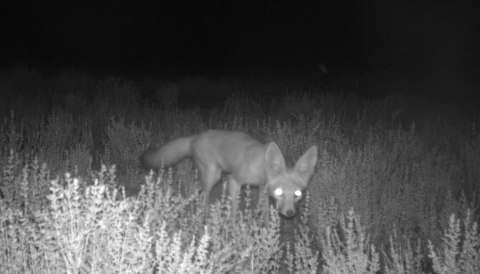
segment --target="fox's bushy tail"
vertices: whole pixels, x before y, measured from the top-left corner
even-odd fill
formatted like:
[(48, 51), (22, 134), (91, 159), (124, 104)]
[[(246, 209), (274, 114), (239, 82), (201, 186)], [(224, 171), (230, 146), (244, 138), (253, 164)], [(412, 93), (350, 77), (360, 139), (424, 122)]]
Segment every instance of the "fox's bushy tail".
[(175, 164), (179, 162), (183, 159), (192, 155), (192, 141), (196, 139), (199, 135), (193, 135), (191, 136), (178, 138), (171, 141), (166, 144), (160, 148), (151, 147), (146, 150), (140, 157), (140, 161), (141, 167), (145, 169), (145, 170), (158, 169), (162, 167), (162, 159), (163, 161), (163, 167), (168, 167)]

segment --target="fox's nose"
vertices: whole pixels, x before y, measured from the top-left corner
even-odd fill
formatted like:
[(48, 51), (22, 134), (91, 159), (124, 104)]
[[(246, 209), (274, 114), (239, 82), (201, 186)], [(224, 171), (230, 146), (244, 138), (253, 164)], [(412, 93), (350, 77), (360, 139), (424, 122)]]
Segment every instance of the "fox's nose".
[(295, 210), (291, 209), (287, 210), (287, 211), (285, 215), (287, 216), (285, 217), (291, 217), (295, 215)]

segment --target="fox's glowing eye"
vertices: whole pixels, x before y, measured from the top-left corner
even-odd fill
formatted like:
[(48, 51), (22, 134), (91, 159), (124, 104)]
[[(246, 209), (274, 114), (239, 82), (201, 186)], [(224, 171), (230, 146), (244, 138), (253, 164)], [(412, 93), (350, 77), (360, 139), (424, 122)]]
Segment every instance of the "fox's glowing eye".
[(295, 193), (296, 196), (298, 197), (302, 196), (302, 192), (300, 190), (296, 190)]
[(274, 190), (275, 195), (280, 196), (283, 194), (283, 190), (279, 188), (277, 188), (276, 190), (275, 188), (275, 192)]

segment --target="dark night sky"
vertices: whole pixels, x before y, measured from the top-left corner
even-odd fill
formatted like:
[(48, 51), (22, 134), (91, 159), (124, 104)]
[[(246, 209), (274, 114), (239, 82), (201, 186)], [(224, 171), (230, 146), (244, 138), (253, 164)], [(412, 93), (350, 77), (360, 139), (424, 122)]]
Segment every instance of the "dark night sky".
[(95, 1), (91, 2), (62, 0), (58, 1), (15, 2), (1, 7), (1, 53), (0, 60), (4, 66), (20, 62), (40, 66), (55, 67), (70, 66), (123, 69), (128, 70), (157, 68), (181, 70), (185, 68), (192, 70), (226, 70), (238, 68), (314, 68), (316, 62), (324, 62), (335, 68), (355, 71), (369, 69), (408, 71), (425, 74), (429, 77), (477, 69), (480, 55), (479, 35), (480, 31), (478, 1), (427, 0), (339, 1), (159, 1)]

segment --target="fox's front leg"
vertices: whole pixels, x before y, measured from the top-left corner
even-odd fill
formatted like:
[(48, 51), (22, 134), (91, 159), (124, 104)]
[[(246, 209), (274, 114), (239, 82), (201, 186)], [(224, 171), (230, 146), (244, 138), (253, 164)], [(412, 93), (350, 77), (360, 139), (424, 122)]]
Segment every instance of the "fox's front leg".
[(269, 201), (270, 199), (266, 189), (259, 188), (259, 194), (258, 203), (263, 202), (262, 208), (262, 212), (264, 221), (264, 226), (268, 228), (269, 227), (270, 219), (270, 205)]

